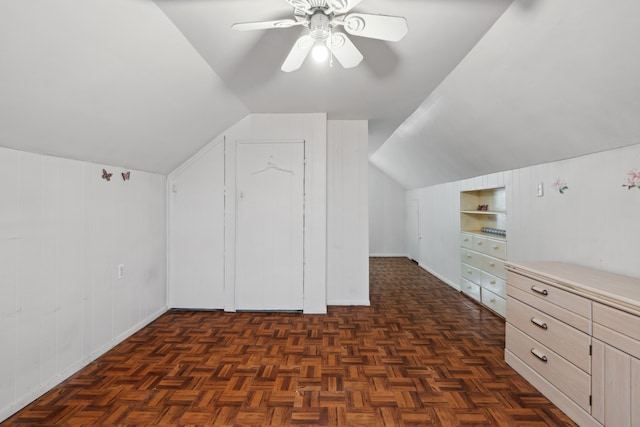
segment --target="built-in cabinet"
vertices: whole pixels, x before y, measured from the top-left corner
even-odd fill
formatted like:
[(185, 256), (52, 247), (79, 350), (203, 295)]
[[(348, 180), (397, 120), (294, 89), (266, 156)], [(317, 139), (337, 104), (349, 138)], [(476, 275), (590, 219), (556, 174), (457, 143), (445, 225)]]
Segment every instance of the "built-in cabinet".
[(599, 303), (593, 303), (593, 354), (592, 358), (593, 374), (593, 403), (592, 414), (601, 424), (609, 426), (640, 426), (640, 317)]
[(507, 267), (507, 295), (505, 360), (556, 405), (581, 426), (640, 426), (640, 280), (565, 263), (543, 262), (518, 263), (508, 262)]
[(504, 317), (506, 308), (506, 275), (504, 265), (507, 255), (505, 187), (460, 192), (460, 250), (461, 270), (460, 287), (462, 292)]

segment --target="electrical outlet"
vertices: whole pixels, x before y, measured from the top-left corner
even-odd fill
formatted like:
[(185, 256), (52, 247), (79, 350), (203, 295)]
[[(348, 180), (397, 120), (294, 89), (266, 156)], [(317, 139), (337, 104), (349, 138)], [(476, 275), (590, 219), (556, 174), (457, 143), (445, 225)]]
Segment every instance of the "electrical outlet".
[(545, 194), (544, 193), (543, 183), (542, 182), (538, 184), (537, 191), (537, 197), (541, 197)]
[(125, 268), (124, 264), (119, 264), (118, 267), (118, 279), (123, 279), (125, 276)]

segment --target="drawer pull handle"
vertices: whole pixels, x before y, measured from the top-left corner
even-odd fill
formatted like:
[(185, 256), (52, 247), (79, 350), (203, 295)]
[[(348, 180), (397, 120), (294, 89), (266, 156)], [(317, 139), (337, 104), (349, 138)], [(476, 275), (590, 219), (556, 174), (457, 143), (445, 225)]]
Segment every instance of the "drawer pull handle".
[(495, 303), (496, 301), (496, 299), (495, 298), (491, 298), (490, 301), (491, 303)]
[(495, 267), (495, 263), (494, 262), (490, 262), (489, 265), (491, 267)]
[(469, 290), (473, 287), (471, 285), (467, 285), (467, 289)]
[(545, 289), (538, 289), (535, 285), (531, 287), (531, 289), (532, 291), (542, 295), (545, 296), (549, 295), (548, 294), (548, 291)]
[(472, 255), (470, 254), (466, 254), (466, 257), (470, 259), (472, 258)]
[(481, 246), (483, 243), (484, 242), (477, 242), (477, 245)]
[(496, 281), (495, 280), (491, 280), (490, 283), (491, 285), (495, 285), (496, 283)]
[(549, 360), (548, 359), (547, 356), (541, 353), (540, 352), (540, 351), (534, 348), (531, 349), (531, 354), (532, 354), (540, 360), (545, 363)]
[(497, 250), (498, 248), (499, 250), (499, 246), (497, 245), (493, 245), (493, 249)]
[(532, 323), (542, 329), (546, 330), (548, 329), (548, 325), (544, 322), (533, 317), (532, 319), (531, 317), (531, 323)]
[(463, 238), (465, 239), (462, 241), (467, 242), (470, 240), (468, 238)]

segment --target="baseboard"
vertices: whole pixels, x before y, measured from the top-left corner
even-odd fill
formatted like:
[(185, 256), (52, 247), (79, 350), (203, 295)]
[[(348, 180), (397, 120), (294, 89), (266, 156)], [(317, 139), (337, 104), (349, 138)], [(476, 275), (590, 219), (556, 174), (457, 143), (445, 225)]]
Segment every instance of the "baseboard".
[(325, 306), (320, 306), (316, 307), (306, 307), (303, 309), (303, 313), (306, 314), (327, 314), (327, 307)]
[(401, 257), (408, 258), (408, 255), (406, 254), (399, 254), (386, 253), (382, 254), (369, 254), (369, 257)]
[(155, 320), (167, 311), (168, 307), (165, 306), (152, 314), (148, 317), (121, 334), (112, 339), (107, 343), (81, 359), (60, 373), (44, 382), (29, 392), (19, 397), (7, 406), (0, 409), (0, 422), (5, 420), (29, 404), (91, 363), (111, 349), (129, 337)]
[(366, 299), (368, 300), (330, 300), (326, 303), (330, 306), (370, 306), (370, 300)]
[(421, 263), (417, 264), (423, 269), (439, 279), (445, 283), (460, 292), (460, 288), (458, 283), (452, 282), (446, 278), (442, 276), (428, 267)]

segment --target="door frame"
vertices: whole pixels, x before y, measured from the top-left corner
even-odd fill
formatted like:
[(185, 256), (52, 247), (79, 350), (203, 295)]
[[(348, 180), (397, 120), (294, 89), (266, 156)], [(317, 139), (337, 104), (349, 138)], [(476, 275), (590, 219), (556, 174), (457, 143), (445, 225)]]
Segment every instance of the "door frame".
[[(410, 199), (408, 204), (407, 215), (408, 215), (407, 222), (407, 226), (408, 252), (409, 258), (418, 263), (420, 263), (421, 236), (420, 231), (420, 199)], [(413, 253), (413, 245), (418, 253)], [(415, 230), (412, 226), (415, 220)], [(415, 254), (416, 258), (413, 258)]]
[[(302, 178), (302, 286), (301, 311), (304, 306), (306, 252), (305, 254), (307, 232), (306, 227), (306, 166), (306, 144), (304, 140), (238, 140), (235, 146), (236, 153), (235, 160), (235, 179), (236, 191), (230, 192), (226, 192), (225, 196), (230, 196), (228, 203), (233, 203), (234, 207), (234, 242), (234, 266), (237, 267), (238, 257), (238, 230), (237, 226), (238, 204), (237, 182), (238, 176), (238, 165), (240, 161), (240, 157), (238, 154), (238, 146), (243, 145), (278, 144), (302, 144), (302, 169), (303, 173)], [(234, 311), (243, 309), (238, 307), (237, 292), (236, 271), (234, 268)], [(272, 310), (277, 312), (277, 309)]]
[[(327, 312), (326, 293), (326, 237), (327, 233), (326, 222), (327, 212), (326, 173), (326, 143), (325, 126), (319, 126), (310, 131), (306, 132), (309, 138), (236, 138), (236, 133), (225, 136), (225, 162), (226, 166), (225, 177), (225, 302), (224, 311), (235, 312), (235, 205), (234, 201), (236, 192), (236, 150), (238, 142), (305, 142), (305, 177), (304, 249), (305, 253), (304, 276), (304, 303), (303, 312), (311, 314), (323, 314)], [(269, 128), (259, 126), (253, 132), (270, 134)], [(293, 134), (306, 134), (298, 131)]]

